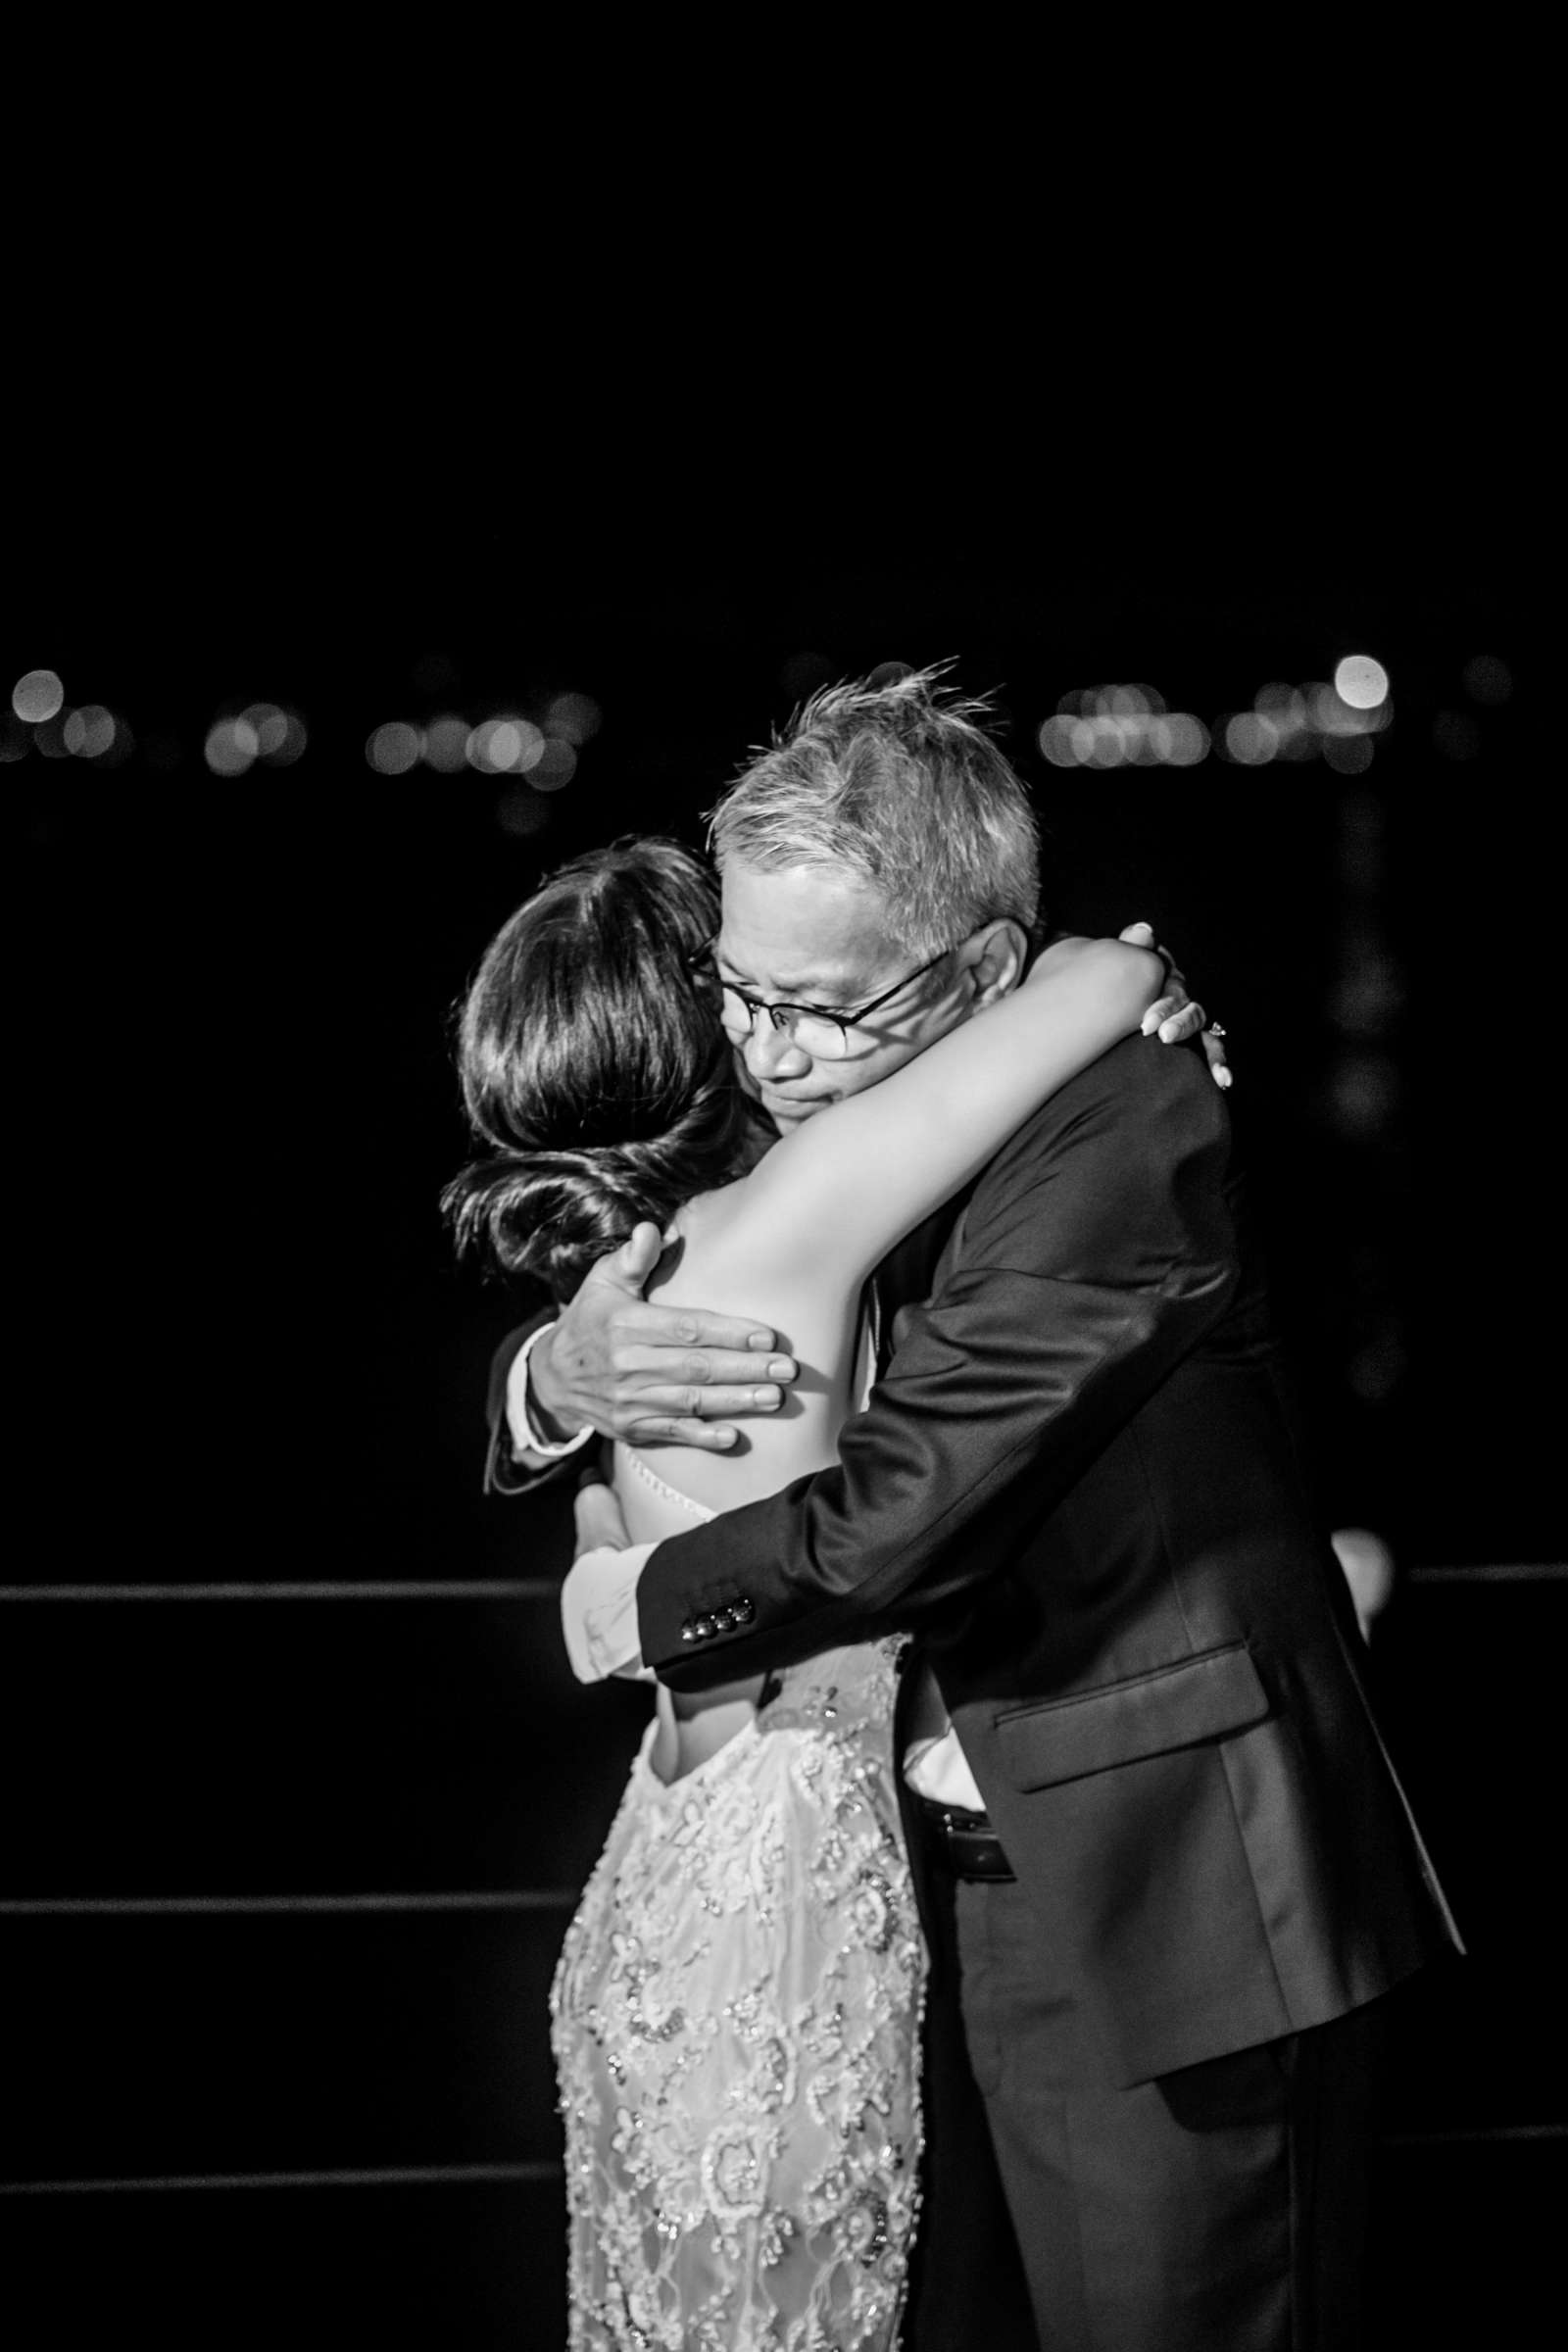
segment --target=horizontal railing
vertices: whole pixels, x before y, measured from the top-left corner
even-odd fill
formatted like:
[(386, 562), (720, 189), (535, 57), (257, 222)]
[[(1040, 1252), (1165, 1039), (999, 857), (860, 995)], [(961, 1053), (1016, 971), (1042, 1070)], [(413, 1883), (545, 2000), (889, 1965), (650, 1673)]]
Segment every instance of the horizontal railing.
[[(0, 1586), (0, 1602), (52, 1603), (406, 1600), (461, 1599), (544, 1601), (559, 1598), (560, 1581), (547, 1578), (514, 1579), (338, 1581), (280, 1580), (214, 1583), (107, 1583)], [(1402, 1574), (1398, 1586), (1446, 1587), (1486, 1584), (1528, 1584), (1568, 1580), (1568, 1562), (1420, 1566)]]
[[(520, 1889), (413, 1890), (304, 1894), (22, 1898), (0, 1900), (0, 1919), (73, 1919), (432, 1914), (538, 1914), (566, 1912), (578, 1897), (575, 1887)], [(50, 1584), (0, 1586), (0, 1602), (54, 1604), (411, 1600), (548, 1601), (558, 1597), (560, 1584), (549, 1578)], [(559, 2183), (560, 2163), (540, 2160), (12, 2181), (0, 2181), (0, 2196), (80, 2196), (127, 2193)], [(1568, 2124), (1463, 2127), (1386, 2134), (1382, 2144), (1389, 2149), (1557, 2143), (1568, 2140)], [(1433, 1588), (1551, 1583), (1568, 1580), (1568, 1562), (1420, 1566), (1405, 1572), (1400, 1585)]]

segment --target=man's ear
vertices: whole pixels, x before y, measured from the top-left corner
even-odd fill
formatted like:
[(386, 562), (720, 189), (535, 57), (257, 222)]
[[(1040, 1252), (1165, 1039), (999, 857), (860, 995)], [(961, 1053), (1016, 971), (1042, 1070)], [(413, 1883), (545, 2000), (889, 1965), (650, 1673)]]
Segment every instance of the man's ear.
[(967, 974), (973, 993), (973, 1009), (979, 1009), (1013, 991), (1024, 976), (1028, 953), (1028, 941), (1022, 926), (1010, 918), (1001, 918), (980, 927), (959, 949), (960, 966)]

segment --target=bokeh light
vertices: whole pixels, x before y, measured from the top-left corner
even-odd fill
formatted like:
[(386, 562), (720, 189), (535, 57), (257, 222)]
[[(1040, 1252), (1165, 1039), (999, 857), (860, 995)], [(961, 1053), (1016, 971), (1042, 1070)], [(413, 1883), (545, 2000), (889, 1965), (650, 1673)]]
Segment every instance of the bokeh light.
[(1328, 738), (1323, 745), (1324, 761), (1334, 772), (1344, 775), (1361, 774), (1371, 765), (1374, 755), (1374, 744), (1370, 735), (1357, 733), (1349, 735), (1335, 735)]
[(1323, 736), (1330, 737), (1358, 732), (1361, 717), (1344, 700), (1332, 684), (1317, 680), (1303, 690), (1311, 725)]
[(1327, 1082), (1327, 1106), (1331, 1122), (1341, 1133), (1356, 1141), (1372, 1141), (1387, 1131), (1396, 1112), (1399, 1096), (1399, 1075), (1390, 1054), (1381, 1049), (1352, 1047), (1339, 1054)]
[(539, 758), (530, 770), (530, 783), (538, 792), (553, 792), (569, 782), (576, 769), (577, 756), (573, 746), (562, 738), (551, 736), (545, 740)]
[(18, 717), (31, 725), (43, 724), (54, 718), (64, 707), (64, 690), (61, 678), (51, 669), (39, 668), (28, 671), (17, 680), (12, 692), (12, 708)]
[(1335, 669), (1334, 689), (1345, 704), (1354, 710), (1363, 711), (1379, 709), (1387, 700), (1390, 687), (1389, 675), (1384, 665), (1369, 655), (1357, 654), (1343, 658)]
[(204, 746), (204, 757), (209, 767), (214, 773), (226, 778), (237, 777), (247, 772), (258, 757), (260, 747), (256, 730), (244, 716), (219, 719), (209, 731)]
[(65, 749), (74, 756), (97, 760), (110, 751), (117, 738), (117, 721), (105, 706), (87, 705), (70, 712), (64, 722), (62, 733)]
[(241, 715), (244, 722), (256, 735), (259, 759), (269, 759), (285, 748), (289, 733), (289, 719), (283, 710), (274, 704), (262, 702), (249, 706)]
[(545, 714), (544, 727), (550, 735), (579, 747), (597, 732), (602, 722), (602, 713), (597, 704), (589, 697), (581, 693), (567, 692), (556, 697), (549, 706)]
[(1199, 763), (1205, 758), (1210, 747), (1209, 732), (1194, 714), (1182, 711), (1168, 713), (1154, 721), (1151, 731), (1157, 757), (1165, 763), (1178, 766), (1187, 766)]
[(299, 712), (287, 710), (278, 714), (282, 722), (281, 734), (270, 751), (264, 751), (263, 755), (272, 766), (280, 767), (294, 764), (308, 748), (308, 730)]
[(1075, 764), (1076, 760), (1071, 742), (1073, 720), (1060, 712), (1043, 721), (1038, 731), (1038, 744), (1043, 755), (1051, 763), (1059, 767), (1067, 767)]
[(430, 721), (424, 732), (422, 757), (426, 765), (442, 773), (457, 773), (465, 766), (470, 728), (465, 718), (447, 712)]
[(1473, 701), (1485, 707), (1497, 707), (1509, 701), (1513, 690), (1513, 677), (1506, 663), (1494, 656), (1482, 654), (1466, 662), (1462, 675), (1465, 690)]
[(1273, 759), (1279, 743), (1278, 731), (1270, 719), (1254, 710), (1232, 714), (1226, 721), (1223, 731), (1225, 755), (1236, 762), (1250, 766), (1265, 764)]
[(409, 772), (420, 760), (422, 748), (421, 737), (413, 726), (401, 721), (388, 721), (374, 729), (365, 745), (368, 763), (381, 775), (398, 775)]
[(536, 768), (546, 750), (546, 736), (531, 720), (513, 714), (502, 714), (481, 723), (466, 739), (465, 754), (468, 763), (488, 773), (520, 773)]
[(1192, 713), (1167, 711), (1163, 697), (1152, 688), (1140, 685), (1123, 685), (1074, 692), (1062, 698), (1055, 713), (1043, 722), (1036, 733), (1040, 751), (1053, 765), (1067, 768), (1086, 764), (1108, 769), (1126, 762), (1145, 765), (1164, 764), (1191, 765), (1205, 757), (1209, 747), (1208, 732)]

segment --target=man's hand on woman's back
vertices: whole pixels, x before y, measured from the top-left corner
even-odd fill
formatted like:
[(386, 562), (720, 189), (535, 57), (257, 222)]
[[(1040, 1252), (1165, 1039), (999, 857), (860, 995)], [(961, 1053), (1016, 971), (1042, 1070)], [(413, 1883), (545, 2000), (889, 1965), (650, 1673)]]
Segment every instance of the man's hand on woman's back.
[(661, 1256), (662, 1242), (657, 1225), (639, 1224), (623, 1246), (595, 1265), (554, 1328), (538, 1341), (527, 1363), (514, 1363), (507, 1394), (507, 1420), (515, 1449), (526, 1454), (536, 1434), (559, 1442), (589, 1426), (637, 1446), (675, 1442), (711, 1450), (727, 1450), (739, 1434), (723, 1417), (776, 1411), (798, 1368), (792, 1358), (777, 1352), (775, 1332), (744, 1318), (648, 1302), (641, 1295)]

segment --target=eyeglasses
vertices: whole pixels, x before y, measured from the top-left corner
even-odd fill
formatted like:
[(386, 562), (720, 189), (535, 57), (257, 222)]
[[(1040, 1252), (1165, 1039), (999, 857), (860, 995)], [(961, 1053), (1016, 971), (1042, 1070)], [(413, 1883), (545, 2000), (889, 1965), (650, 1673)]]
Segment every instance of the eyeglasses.
[(692, 968), (716, 986), (720, 993), (720, 1018), (726, 1030), (737, 1039), (752, 1034), (758, 1015), (765, 1013), (775, 1030), (814, 1059), (832, 1060), (846, 1057), (851, 1050), (851, 1032), (914, 981), (939, 964), (954, 950), (947, 948), (865, 1004), (854, 1009), (828, 1010), (821, 1007), (757, 999), (720, 975), (712, 959), (716, 934), (692, 960)]

